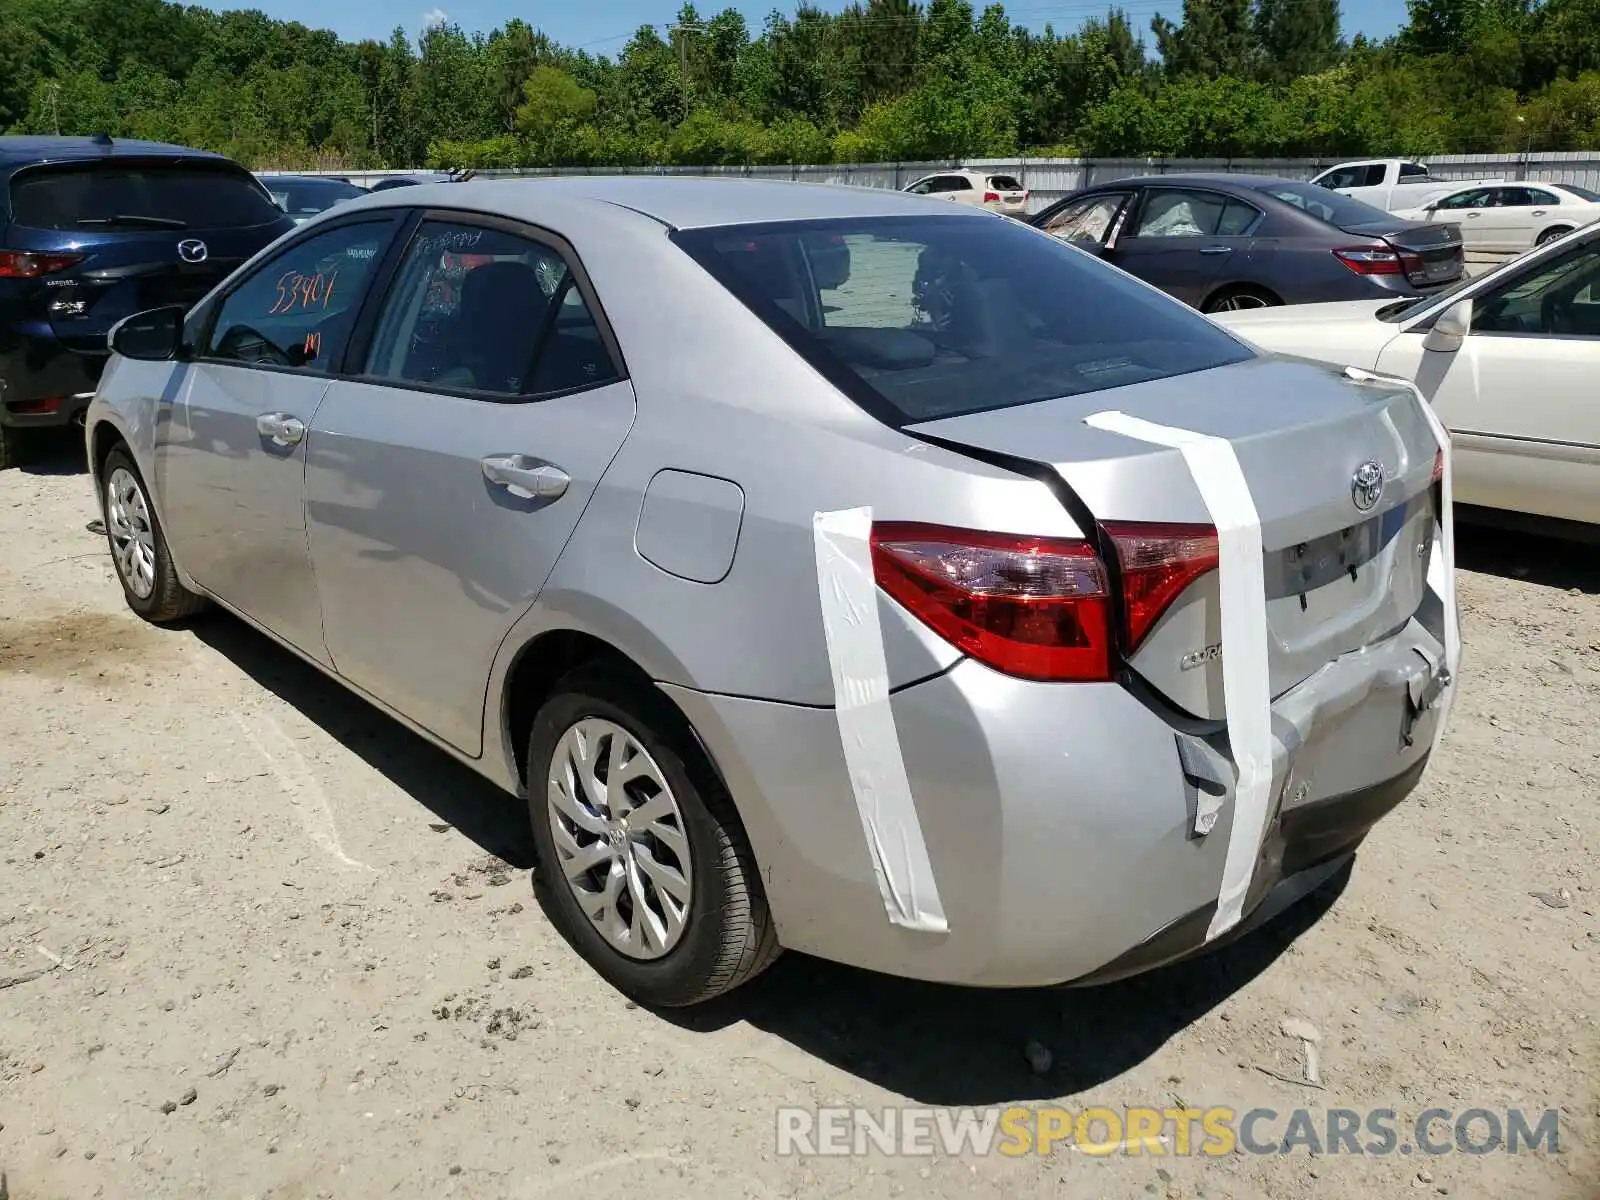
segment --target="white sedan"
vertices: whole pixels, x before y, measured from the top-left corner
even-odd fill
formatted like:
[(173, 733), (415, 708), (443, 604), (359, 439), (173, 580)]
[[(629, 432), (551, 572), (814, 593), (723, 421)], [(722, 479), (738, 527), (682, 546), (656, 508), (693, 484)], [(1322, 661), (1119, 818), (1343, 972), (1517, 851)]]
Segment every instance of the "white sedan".
[(1572, 184), (1501, 183), (1488, 185), (1476, 184), (1441, 194), (1435, 193), (1422, 205), (1395, 211), (1397, 216), (1416, 221), (1459, 224), (1466, 249), (1513, 254), (1543, 244), (1600, 218), (1600, 193)]
[(1453, 434), (1455, 499), (1464, 505), (1586, 524), (1569, 531), (1588, 539), (1599, 533), (1600, 496), (1600, 225), (1580, 229), (1447, 291), (1418, 299), (1307, 304), (1218, 314), (1213, 318), (1264, 350), (1345, 366), (1351, 365), (1414, 380)]

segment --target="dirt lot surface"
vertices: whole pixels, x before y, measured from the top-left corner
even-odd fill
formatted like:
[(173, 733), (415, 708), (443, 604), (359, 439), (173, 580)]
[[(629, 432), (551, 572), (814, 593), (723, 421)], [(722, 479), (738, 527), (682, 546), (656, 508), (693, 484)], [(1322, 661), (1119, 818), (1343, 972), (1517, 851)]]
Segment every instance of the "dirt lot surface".
[[(1595, 553), (1507, 535), (1464, 534), (1461, 581), (1468, 660), (1450, 734), (1419, 792), (1370, 836), (1351, 875), (1277, 924), (1202, 961), (1094, 992), (977, 993), (899, 982), (790, 955), (748, 991), (692, 1018), (638, 1010), (601, 985), (552, 930), (531, 895), (525, 818), (514, 802), (231, 619), (213, 615), (177, 631), (148, 628), (123, 609), (84, 475), (66, 458), (0, 482), (0, 1110), (0, 1162), (12, 1200), (92, 1197), (694, 1197), (1107, 1197), (1600, 1197), (1600, 871), (1600, 570)], [(1560, 1110), (1560, 1154), (1094, 1156), (1063, 1147), (1048, 1156), (796, 1159), (775, 1154), (775, 1106), (1050, 1103), (1274, 1108), (1257, 1140), (1278, 1141), (1293, 1108), (1396, 1109), (1402, 1142), (1424, 1108)], [(1318, 1031), (1321, 1088), (1302, 1084), (1302, 1045), (1281, 1030), (1294, 1017)]]

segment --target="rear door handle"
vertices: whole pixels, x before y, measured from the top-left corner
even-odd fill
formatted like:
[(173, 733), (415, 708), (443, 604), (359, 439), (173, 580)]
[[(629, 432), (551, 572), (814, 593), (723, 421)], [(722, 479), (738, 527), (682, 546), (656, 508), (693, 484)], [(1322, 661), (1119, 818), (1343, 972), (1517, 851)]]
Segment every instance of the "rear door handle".
[(1222, 255), (1232, 253), (1234, 247), (1230, 246), (1222, 245), (1220, 246), (1206, 246), (1201, 248), (1199, 253), (1203, 255)]
[(481, 459), (483, 474), (490, 483), (503, 488), (511, 494), (521, 499), (556, 499), (564, 495), (570, 484), (570, 477), (557, 466), (532, 456), (521, 454), (488, 455)]
[(259, 435), (281, 446), (290, 446), (298, 444), (304, 439), (306, 428), (302, 421), (290, 414), (279, 412), (259, 415), (256, 424)]
[(1532, 211), (1531, 215), (1535, 217), (1541, 217), (1546, 215), (1546, 210), (1540, 209), (1536, 209)]

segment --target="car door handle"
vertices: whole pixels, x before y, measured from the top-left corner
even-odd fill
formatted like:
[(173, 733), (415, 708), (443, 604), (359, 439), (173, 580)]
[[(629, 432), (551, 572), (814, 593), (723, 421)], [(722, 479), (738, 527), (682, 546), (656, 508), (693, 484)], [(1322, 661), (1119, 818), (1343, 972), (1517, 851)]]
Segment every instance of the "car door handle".
[(1546, 210), (1540, 209), (1532, 210), (1531, 215), (1535, 217), (1541, 217), (1546, 215)]
[(304, 423), (290, 414), (278, 412), (259, 415), (256, 423), (259, 434), (282, 446), (291, 446), (300, 443), (307, 432)]
[(503, 488), (520, 499), (556, 499), (564, 495), (570, 484), (570, 477), (558, 467), (543, 460), (524, 454), (488, 455), (480, 460), (484, 476), (490, 483)]
[(1234, 247), (1223, 245), (1221, 246), (1207, 246), (1200, 248), (1199, 253), (1203, 255), (1222, 255), (1232, 253)]

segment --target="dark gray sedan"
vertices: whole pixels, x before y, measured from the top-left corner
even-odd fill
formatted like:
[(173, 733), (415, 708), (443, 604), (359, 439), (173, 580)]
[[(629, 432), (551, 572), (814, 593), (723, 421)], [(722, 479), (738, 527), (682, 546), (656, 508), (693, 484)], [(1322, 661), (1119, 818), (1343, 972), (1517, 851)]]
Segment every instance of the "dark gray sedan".
[(1464, 258), (1459, 226), (1408, 221), (1356, 200), (1304, 182), (1269, 177), (1217, 173), (1162, 175), (1119, 180), (1074, 193), (1028, 219), (1032, 225), (1094, 254), (1204, 311), (1215, 312), (1298, 303), (1420, 295), (1445, 288), (1463, 276)]

